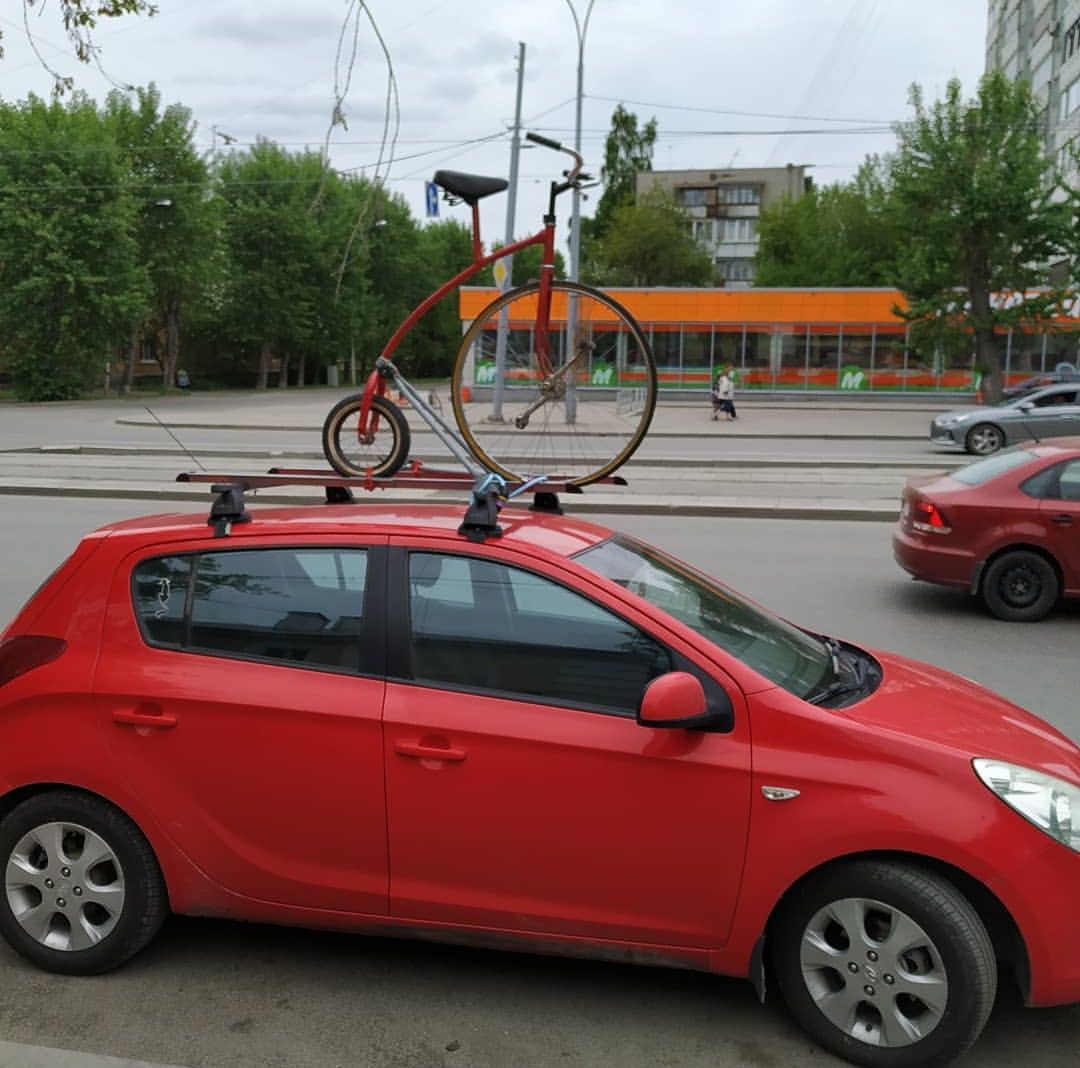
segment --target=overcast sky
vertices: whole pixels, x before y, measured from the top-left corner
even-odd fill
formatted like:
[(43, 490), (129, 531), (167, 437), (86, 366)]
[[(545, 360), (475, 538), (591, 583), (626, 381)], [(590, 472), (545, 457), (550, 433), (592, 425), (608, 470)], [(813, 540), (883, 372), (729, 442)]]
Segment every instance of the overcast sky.
[[(588, 167), (598, 172), (612, 109), (621, 101), (643, 121), (655, 116), (659, 129), (653, 169), (806, 164), (819, 184), (848, 179), (868, 153), (888, 151), (894, 141), (887, 124), (908, 117), (907, 90), (916, 81), (933, 100), (955, 76), (970, 97), (984, 68), (987, 0), (595, 0), (585, 41), (583, 147)], [(336, 125), (329, 140), (331, 165), (374, 173), (383, 129), (388, 67), (371, 24), (361, 16), (351, 77), (347, 74), (354, 39), (350, 22), (340, 65), (335, 63), (343, 26), (356, 0), (156, 0), (160, 13), (152, 19), (103, 20), (97, 35), (103, 69), (115, 83), (158, 84), (164, 102), (190, 107), (202, 149), (226, 133), (241, 145), (261, 135), (293, 149), (322, 147), (330, 124), (336, 84), (348, 90), (343, 108), (347, 129)], [(573, 143), (578, 49), (568, 0), (370, 0), (367, 4), (390, 53), (399, 93), (400, 128), (387, 182), (423, 218), (425, 182), (438, 167), (504, 176), (508, 173), (518, 42), (526, 44), (523, 114), (527, 127)], [(9, 101), (49, 92), (50, 81), (27, 45), (17, 3), (7, 3), (9, 17), (0, 17), (6, 56), (0, 63), (0, 96)], [(112, 86), (95, 68), (79, 65), (66, 45), (56, 0), (48, 0), (29, 14), (29, 26), (44, 58), (100, 102)], [(536, 229), (557, 157), (535, 148), (522, 155), (516, 232)], [(485, 201), (484, 239), (501, 238), (507, 221), (505, 195)], [(466, 208), (441, 206), (441, 216), (468, 220)], [(589, 0), (572, 0), (583, 19)]]

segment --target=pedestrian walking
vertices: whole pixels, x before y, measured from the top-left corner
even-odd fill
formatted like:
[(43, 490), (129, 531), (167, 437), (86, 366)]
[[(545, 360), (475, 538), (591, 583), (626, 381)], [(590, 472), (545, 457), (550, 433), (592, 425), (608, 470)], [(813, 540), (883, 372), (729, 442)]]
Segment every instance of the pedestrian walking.
[(724, 411), (726, 421), (737, 419), (737, 415), (734, 402), (734, 383), (731, 368), (727, 367), (717, 374), (713, 388), (713, 419), (717, 420), (719, 411)]

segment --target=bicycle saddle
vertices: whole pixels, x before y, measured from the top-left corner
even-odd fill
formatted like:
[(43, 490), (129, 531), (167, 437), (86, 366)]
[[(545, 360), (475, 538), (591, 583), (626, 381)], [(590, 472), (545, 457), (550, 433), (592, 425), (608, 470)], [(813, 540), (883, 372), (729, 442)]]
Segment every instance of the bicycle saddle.
[(453, 196), (457, 197), (470, 205), (474, 205), (479, 199), (507, 189), (509, 182), (505, 179), (488, 177), (452, 171), (440, 170), (434, 174), (434, 182)]

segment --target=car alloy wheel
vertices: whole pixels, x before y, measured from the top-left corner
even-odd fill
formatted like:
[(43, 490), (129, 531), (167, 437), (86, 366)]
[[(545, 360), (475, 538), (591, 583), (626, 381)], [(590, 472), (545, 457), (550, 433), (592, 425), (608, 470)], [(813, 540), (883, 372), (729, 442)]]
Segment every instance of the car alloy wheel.
[(976, 912), (954, 886), (930, 871), (893, 862), (861, 861), (833, 866), (793, 889), (769, 935), (777, 982), (796, 1020), (821, 1044), (838, 1055), (868, 1068), (928, 1068), (955, 1058), (975, 1041), (990, 1013), (996, 988), (996, 962), (991, 942)]
[(0, 932), (16, 951), (43, 969), (69, 974), (94, 974), (114, 968), (143, 947), (159, 928), (169, 908), (159, 867), (145, 838), (125, 815), (98, 798), (68, 790), (36, 795), (16, 806), (0, 823), (0, 860), (5, 882), (0, 901)]
[(1005, 438), (1003, 432), (997, 427), (988, 423), (980, 423), (971, 429), (966, 438), (966, 446), (969, 452), (979, 455), (987, 455), (997, 451), (1003, 446)]

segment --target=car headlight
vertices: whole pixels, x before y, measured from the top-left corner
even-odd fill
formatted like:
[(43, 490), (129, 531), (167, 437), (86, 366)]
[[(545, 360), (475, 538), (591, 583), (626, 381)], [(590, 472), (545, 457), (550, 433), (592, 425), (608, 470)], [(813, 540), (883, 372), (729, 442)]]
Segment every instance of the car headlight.
[(935, 421), (936, 424), (943, 427), (955, 425), (959, 421), (959, 417), (955, 416), (940, 416)]
[(984, 784), (1002, 800), (1032, 824), (1074, 851), (1080, 853), (1080, 788), (1055, 777), (1024, 767), (1001, 761), (980, 758), (973, 761), (974, 770)]

